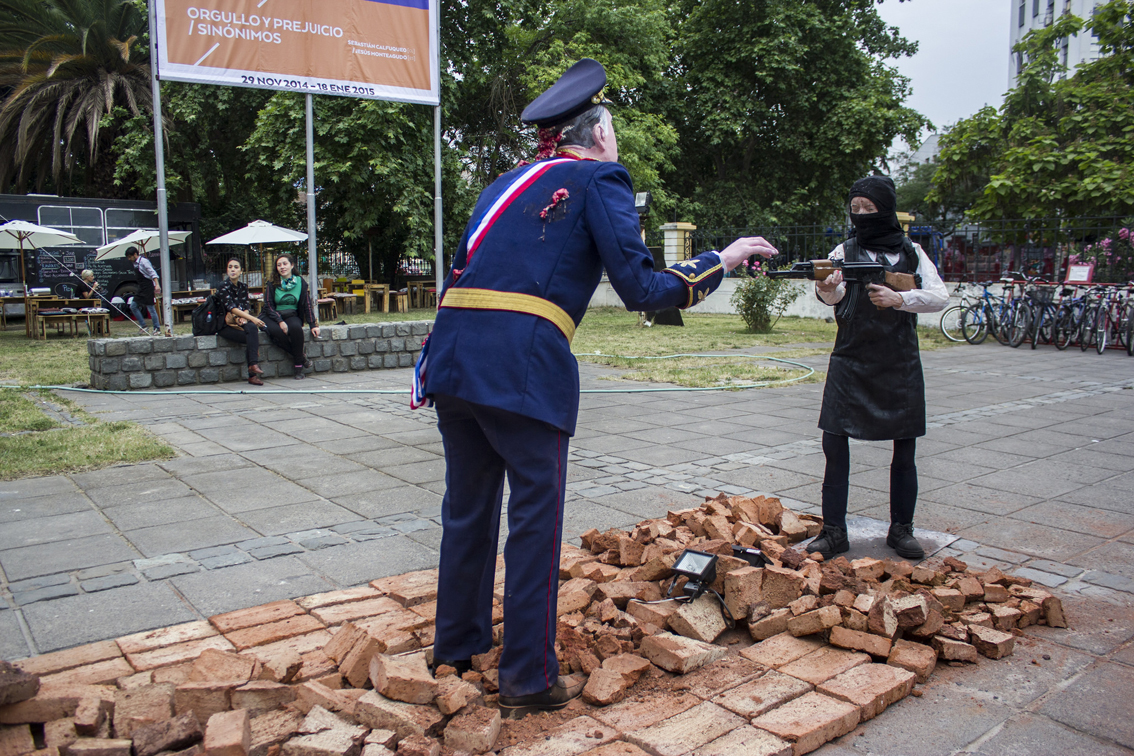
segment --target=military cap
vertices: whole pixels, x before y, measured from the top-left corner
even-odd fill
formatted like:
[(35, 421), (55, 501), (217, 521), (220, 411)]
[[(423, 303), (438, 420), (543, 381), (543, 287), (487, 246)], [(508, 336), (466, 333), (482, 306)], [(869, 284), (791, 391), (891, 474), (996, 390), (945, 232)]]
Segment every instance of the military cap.
[(607, 80), (605, 69), (598, 61), (585, 57), (573, 65), (548, 89), (540, 95), (524, 109), (520, 119), (527, 123), (534, 123), (541, 128), (554, 126), (574, 118), (595, 105), (605, 103), (604, 91)]

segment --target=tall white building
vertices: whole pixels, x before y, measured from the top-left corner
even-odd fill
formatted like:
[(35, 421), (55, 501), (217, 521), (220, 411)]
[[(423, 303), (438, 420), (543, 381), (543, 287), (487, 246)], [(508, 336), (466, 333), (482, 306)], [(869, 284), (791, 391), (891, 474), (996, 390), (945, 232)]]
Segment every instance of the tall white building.
[[(1024, 61), (1019, 53), (1012, 52), (1012, 48), (1031, 30), (1051, 25), (1060, 13), (1069, 12), (1088, 20), (1097, 6), (1101, 4), (1100, 0), (1009, 0), (1013, 7), (1011, 25), (1009, 51), (1011, 58), (1009, 68), (1009, 88), (1015, 88), (1017, 76)], [(1093, 61), (1100, 57), (1097, 40), (1090, 31), (1086, 30), (1073, 37), (1063, 40), (1060, 59), (1068, 68), (1067, 75), (1073, 74), (1075, 67), (1081, 63)]]

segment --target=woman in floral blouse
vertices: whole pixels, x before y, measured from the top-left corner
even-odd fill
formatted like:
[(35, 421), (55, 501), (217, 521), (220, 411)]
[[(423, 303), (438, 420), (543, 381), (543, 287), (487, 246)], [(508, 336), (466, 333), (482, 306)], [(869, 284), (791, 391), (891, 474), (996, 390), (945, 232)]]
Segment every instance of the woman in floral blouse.
[(227, 278), (218, 289), (215, 296), (225, 311), (225, 326), (217, 334), (228, 340), (245, 344), (248, 369), (248, 382), (254, 385), (264, 385), (261, 376), (264, 372), (259, 366), (259, 328), (265, 326), (265, 322), (251, 313), (251, 307), (247, 285), (240, 280), (242, 269), (241, 261), (233, 257), (227, 264)]

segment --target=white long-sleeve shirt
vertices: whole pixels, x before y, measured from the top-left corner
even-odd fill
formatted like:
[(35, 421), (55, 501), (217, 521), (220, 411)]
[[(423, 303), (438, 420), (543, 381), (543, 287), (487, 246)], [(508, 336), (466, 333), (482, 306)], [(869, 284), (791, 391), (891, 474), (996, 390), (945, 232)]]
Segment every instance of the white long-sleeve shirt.
[[(902, 297), (903, 305), (894, 309), (914, 313), (930, 313), (943, 310), (948, 302), (949, 296), (948, 291), (936, 268), (919, 244), (913, 243), (919, 259), (917, 273), (922, 279), (922, 288), (898, 293)], [(829, 305), (837, 305), (846, 295), (846, 284), (841, 282), (833, 292), (826, 294), (816, 286), (816, 293), (821, 300)], [(829, 255), (830, 260), (842, 260), (844, 256), (844, 248), (841, 243)], [(885, 253), (888, 262), (892, 265), (897, 264), (900, 255), (892, 253)], [(868, 250), (862, 250), (872, 262), (878, 262), (878, 255)]]

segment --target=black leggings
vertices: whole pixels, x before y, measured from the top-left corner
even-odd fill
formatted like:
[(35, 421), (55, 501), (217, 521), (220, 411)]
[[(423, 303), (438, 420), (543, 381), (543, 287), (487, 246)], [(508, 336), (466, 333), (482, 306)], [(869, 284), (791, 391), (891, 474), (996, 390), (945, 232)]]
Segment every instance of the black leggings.
[(283, 322), (287, 324), (287, 331), (285, 335), (280, 324), (269, 319), (265, 320), (268, 334), (272, 342), (285, 351), (289, 353), (295, 366), (300, 366), (305, 363), (303, 323), (298, 316), (292, 315), (284, 318)]
[[(822, 513), (824, 522), (845, 529), (849, 487), (849, 437), (823, 432), (822, 445), (826, 460), (825, 474), (822, 489)], [(912, 523), (915, 509), (918, 488), (915, 461), (916, 439), (894, 439), (894, 451), (890, 471), (890, 515), (892, 523)]]
[(259, 364), (259, 332), (257, 327), (252, 321), (246, 321), (241, 328), (227, 325), (219, 331), (218, 335), (228, 340), (246, 345), (246, 360), (249, 367)]

